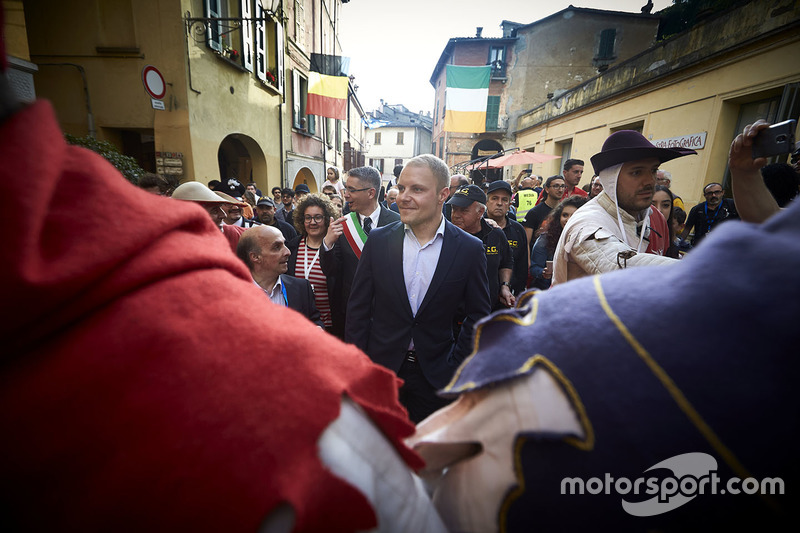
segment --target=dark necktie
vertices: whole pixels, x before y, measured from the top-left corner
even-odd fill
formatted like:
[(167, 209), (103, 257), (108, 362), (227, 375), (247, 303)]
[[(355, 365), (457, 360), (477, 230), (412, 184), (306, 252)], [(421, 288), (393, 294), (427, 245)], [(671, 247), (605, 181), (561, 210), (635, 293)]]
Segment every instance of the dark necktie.
[(372, 228), (372, 221), (370, 217), (365, 217), (363, 220), (362, 224), (365, 234), (369, 234)]

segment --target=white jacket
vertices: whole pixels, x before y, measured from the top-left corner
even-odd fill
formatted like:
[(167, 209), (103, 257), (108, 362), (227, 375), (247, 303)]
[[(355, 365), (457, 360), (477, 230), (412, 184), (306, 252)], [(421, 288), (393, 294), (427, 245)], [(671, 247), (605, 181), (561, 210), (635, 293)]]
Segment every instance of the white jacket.
[[(616, 196), (617, 178), (622, 165), (617, 165), (601, 171), (600, 180), (604, 187), (603, 192), (576, 211), (569, 219), (560, 237), (554, 256), (554, 267), (553, 284), (562, 283), (569, 280), (616, 270), (630, 266), (673, 263), (678, 260), (663, 256), (645, 253), (649, 231), (649, 221), (653, 208), (649, 206), (642, 220), (638, 224), (632, 215), (618, 208)], [(637, 224), (642, 226), (641, 233), (637, 235)]]

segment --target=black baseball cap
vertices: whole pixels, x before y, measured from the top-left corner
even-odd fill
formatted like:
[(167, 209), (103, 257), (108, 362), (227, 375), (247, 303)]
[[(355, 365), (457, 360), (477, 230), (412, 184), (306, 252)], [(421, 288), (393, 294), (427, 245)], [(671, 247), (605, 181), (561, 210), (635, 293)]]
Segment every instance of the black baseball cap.
[(474, 202), (478, 202), (482, 204), (486, 204), (486, 195), (478, 185), (468, 185), (462, 187), (456, 191), (447, 203), (453, 205), (461, 207), (468, 207)]
[(511, 196), (512, 192), (511, 185), (504, 180), (500, 179), (490, 183), (487, 190), (487, 194), (493, 192), (497, 190), (502, 190), (507, 191)]

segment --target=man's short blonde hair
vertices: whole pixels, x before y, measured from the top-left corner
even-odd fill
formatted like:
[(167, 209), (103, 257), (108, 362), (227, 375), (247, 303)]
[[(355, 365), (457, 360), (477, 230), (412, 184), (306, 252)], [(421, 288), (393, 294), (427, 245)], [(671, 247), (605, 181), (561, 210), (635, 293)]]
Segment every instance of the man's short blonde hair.
[(407, 162), (405, 166), (424, 166), (431, 170), (432, 173), (436, 180), (437, 189), (449, 188), (450, 177), (450, 171), (445, 162), (441, 159), (431, 154), (423, 154), (413, 158)]

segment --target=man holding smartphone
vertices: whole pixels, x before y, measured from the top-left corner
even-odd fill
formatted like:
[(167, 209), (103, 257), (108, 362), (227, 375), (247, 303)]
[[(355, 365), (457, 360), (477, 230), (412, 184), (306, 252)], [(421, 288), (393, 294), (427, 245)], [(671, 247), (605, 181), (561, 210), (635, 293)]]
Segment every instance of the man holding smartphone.
[[(765, 185), (760, 169), (768, 163), (765, 157), (753, 157), (753, 145), (760, 132), (770, 127), (770, 124), (763, 120), (759, 120), (754, 123), (746, 126), (741, 134), (736, 137), (731, 146), (729, 157), (729, 168), (731, 172), (732, 189), (737, 209), (743, 221), (755, 223), (761, 223), (771, 216), (780, 211), (778, 204)], [(798, 147), (796, 146), (792, 158), (796, 157)]]

